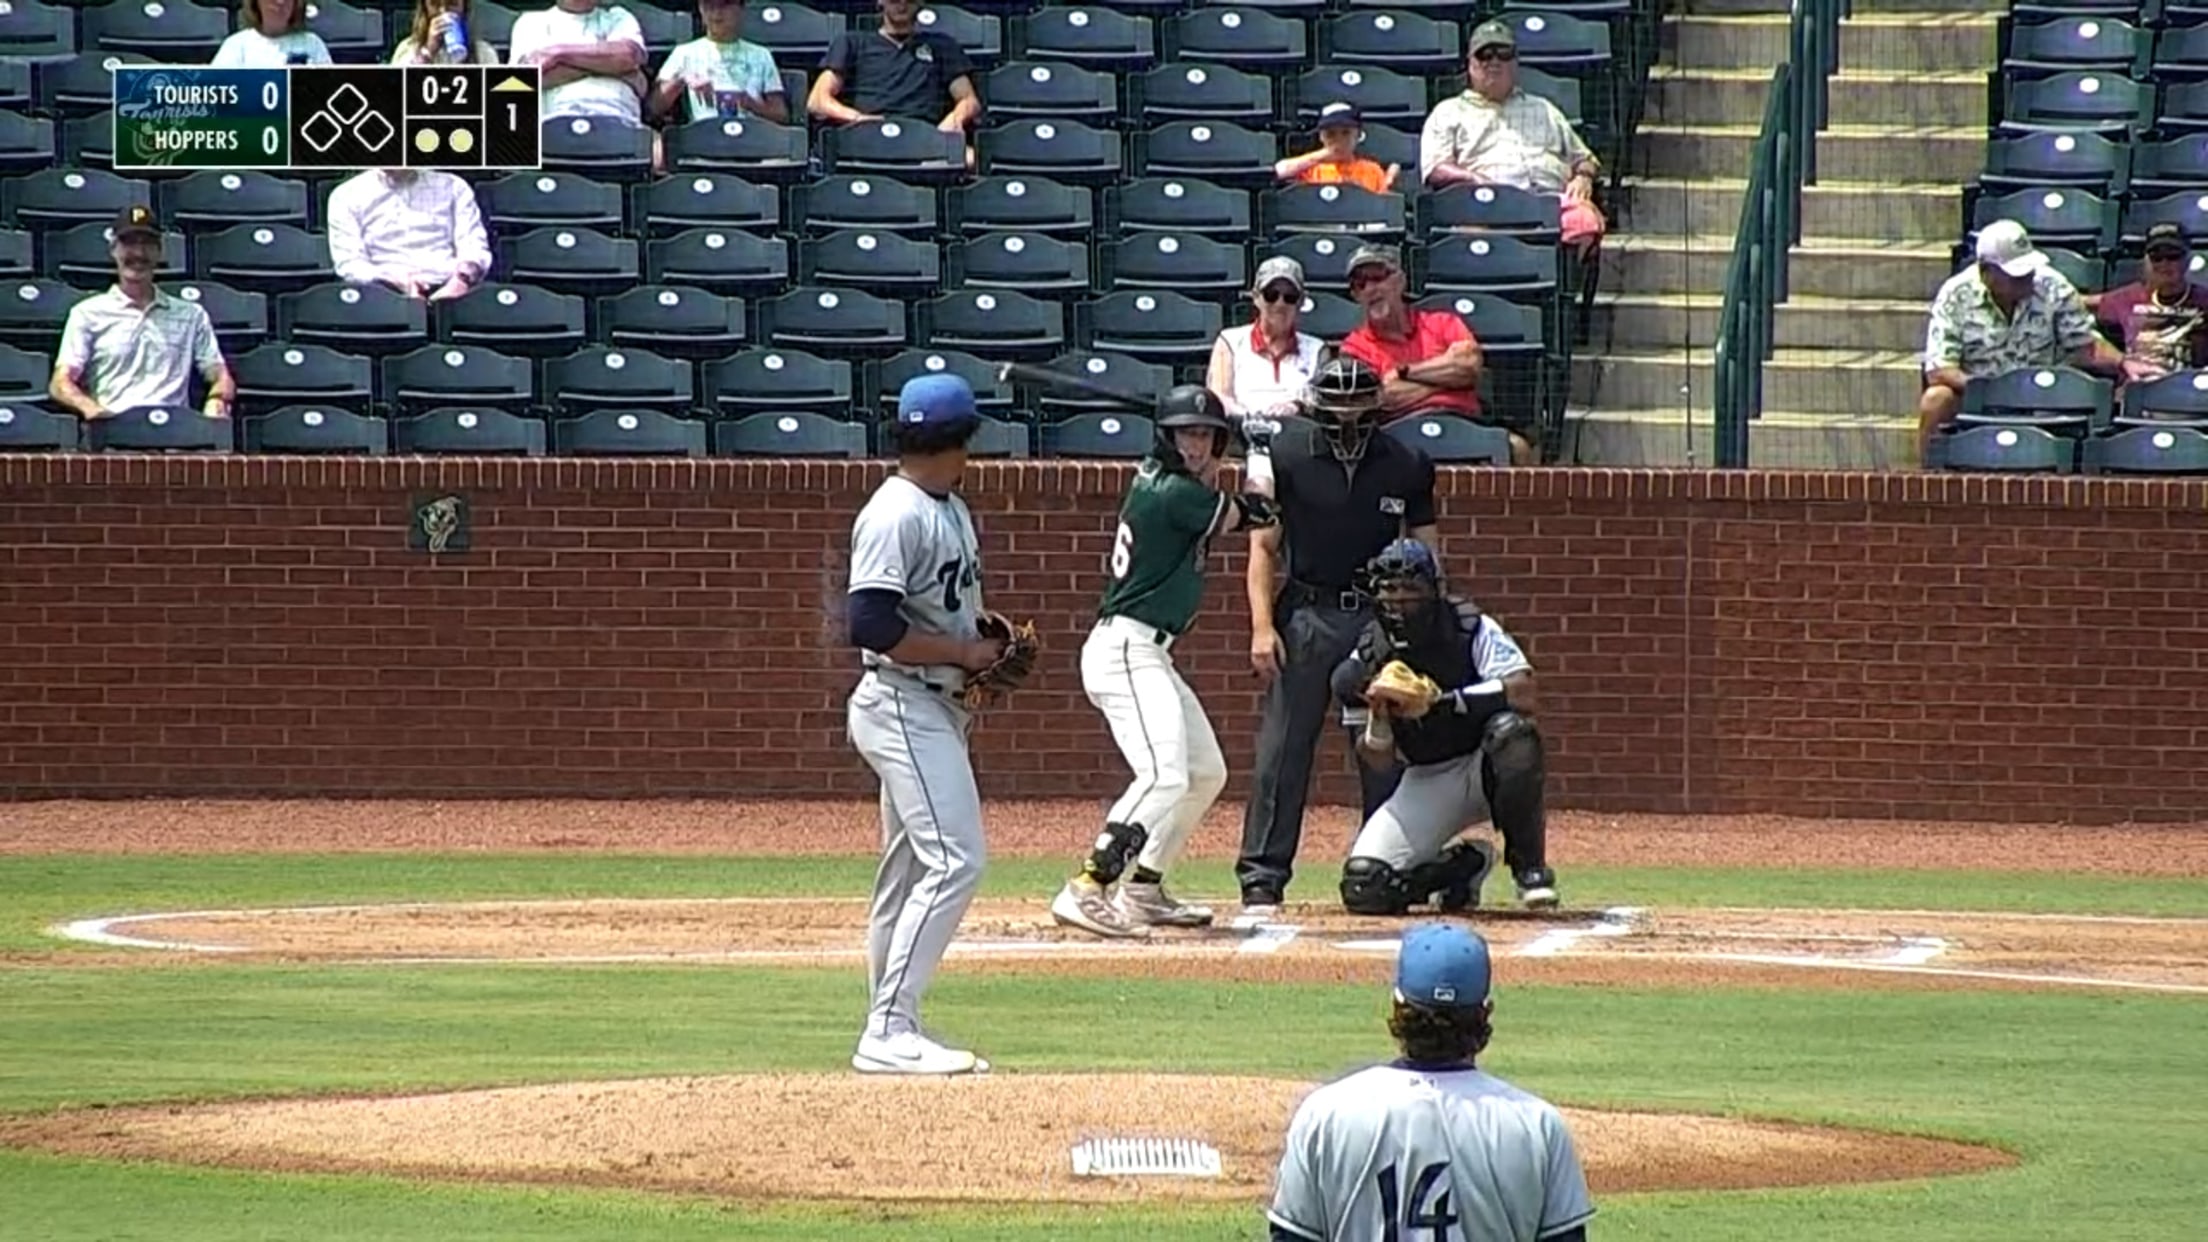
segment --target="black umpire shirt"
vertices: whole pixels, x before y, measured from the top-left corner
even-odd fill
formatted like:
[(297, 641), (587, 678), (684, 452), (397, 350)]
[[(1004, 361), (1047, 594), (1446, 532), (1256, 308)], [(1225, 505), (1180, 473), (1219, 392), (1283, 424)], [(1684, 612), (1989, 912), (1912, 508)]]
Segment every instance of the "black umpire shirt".
[(916, 31), (901, 43), (876, 30), (836, 33), (824, 56), (823, 69), (836, 73), (845, 86), (841, 101), (861, 112), (888, 117), (924, 118), (933, 125), (952, 109), (951, 83), (972, 73), (971, 60), (953, 37), (936, 32)]
[(1317, 425), (1305, 425), (1286, 430), (1273, 443), (1273, 465), (1290, 581), (1308, 588), (1332, 592), (1351, 590), (1359, 571), (1389, 544), (1413, 528), (1435, 523), (1434, 464), (1426, 454), (1375, 428), (1359, 461), (1346, 467), (1333, 454)]

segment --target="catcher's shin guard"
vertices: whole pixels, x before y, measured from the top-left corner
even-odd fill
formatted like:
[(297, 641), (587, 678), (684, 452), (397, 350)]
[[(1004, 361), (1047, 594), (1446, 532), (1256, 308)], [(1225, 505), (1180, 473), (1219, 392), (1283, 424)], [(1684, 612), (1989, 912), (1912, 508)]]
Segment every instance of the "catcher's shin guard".
[(1455, 913), (1477, 906), (1482, 884), (1494, 865), (1493, 847), (1483, 840), (1466, 839), (1452, 842), (1432, 861), (1413, 866), (1406, 879), (1407, 895), (1414, 901), (1429, 901), (1442, 912)]
[(1515, 712), (1499, 712), (1487, 722), (1483, 738), (1483, 776), (1493, 824), (1504, 843), (1506, 864), (1514, 874), (1546, 867), (1545, 838), (1545, 756), (1541, 736), (1534, 721)]
[(1132, 860), (1138, 856), (1148, 841), (1148, 831), (1140, 825), (1113, 822), (1107, 824), (1095, 843), (1090, 856), (1083, 865), (1083, 873), (1101, 885), (1109, 885), (1118, 881)]
[(1340, 892), (1345, 910), (1352, 914), (1386, 916), (1405, 914), (1419, 894), (1411, 892), (1405, 876), (1383, 860), (1367, 857), (1352, 857), (1345, 862), (1340, 882)]

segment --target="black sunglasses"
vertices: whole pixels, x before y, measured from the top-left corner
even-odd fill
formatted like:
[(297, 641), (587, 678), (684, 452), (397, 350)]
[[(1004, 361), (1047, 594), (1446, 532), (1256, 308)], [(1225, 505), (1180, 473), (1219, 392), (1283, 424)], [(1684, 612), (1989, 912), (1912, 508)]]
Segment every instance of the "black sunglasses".
[(1512, 62), (1516, 59), (1515, 49), (1492, 47), (1482, 49), (1474, 53), (1473, 59), (1481, 63)]
[(1300, 291), (1284, 286), (1274, 285), (1265, 288), (1259, 292), (1258, 296), (1267, 303), (1294, 302), (1300, 301)]

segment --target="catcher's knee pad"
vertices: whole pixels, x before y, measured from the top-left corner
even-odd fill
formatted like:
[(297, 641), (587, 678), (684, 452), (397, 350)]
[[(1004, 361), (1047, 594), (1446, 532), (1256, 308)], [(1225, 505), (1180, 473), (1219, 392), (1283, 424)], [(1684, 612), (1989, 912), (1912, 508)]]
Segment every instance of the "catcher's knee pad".
[(1345, 862), (1340, 883), (1340, 891), (1345, 910), (1353, 914), (1389, 916), (1406, 913), (1415, 898), (1408, 890), (1405, 876), (1383, 860), (1367, 857), (1352, 857)]
[(1113, 822), (1107, 824), (1095, 843), (1090, 857), (1084, 865), (1084, 872), (1099, 883), (1108, 885), (1117, 881), (1133, 859), (1137, 857), (1148, 841), (1147, 830), (1140, 825)]
[(1507, 710), (1489, 719), (1483, 737), (1483, 773), (1493, 824), (1504, 842), (1506, 861), (1514, 872), (1545, 866), (1545, 751), (1539, 730), (1531, 719)]
[(1545, 778), (1545, 753), (1542, 737), (1534, 721), (1513, 711), (1504, 710), (1492, 716), (1485, 725), (1482, 741), (1483, 756), (1494, 778), (1497, 782), (1526, 778), (1538, 781)]

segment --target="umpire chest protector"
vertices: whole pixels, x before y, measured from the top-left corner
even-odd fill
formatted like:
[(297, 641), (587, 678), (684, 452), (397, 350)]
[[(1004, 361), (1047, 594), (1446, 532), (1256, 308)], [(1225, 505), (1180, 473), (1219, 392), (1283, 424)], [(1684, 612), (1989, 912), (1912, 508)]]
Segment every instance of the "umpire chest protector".
[[(1377, 669), (1392, 658), (1400, 660), (1448, 691), (1480, 681), (1472, 657), (1472, 643), (1483, 621), (1478, 605), (1454, 596), (1446, 596), (1429, 607), (1417, 632), (1392, 640), (1392, 650), (1365, 650), (1364, 662), (1367, 669)], [(1397, 747), (1409, 764), (1418, 765), (1435, 763), (1481, 752), (1486, 717), (1458, 714), (1444, 701), (1422, 718), (1395, 720), (1394, 730)], [(1378, 647), (1387, 644), (1382, 628), (1377, 622), (1367, 630), (1364, 642)]]

